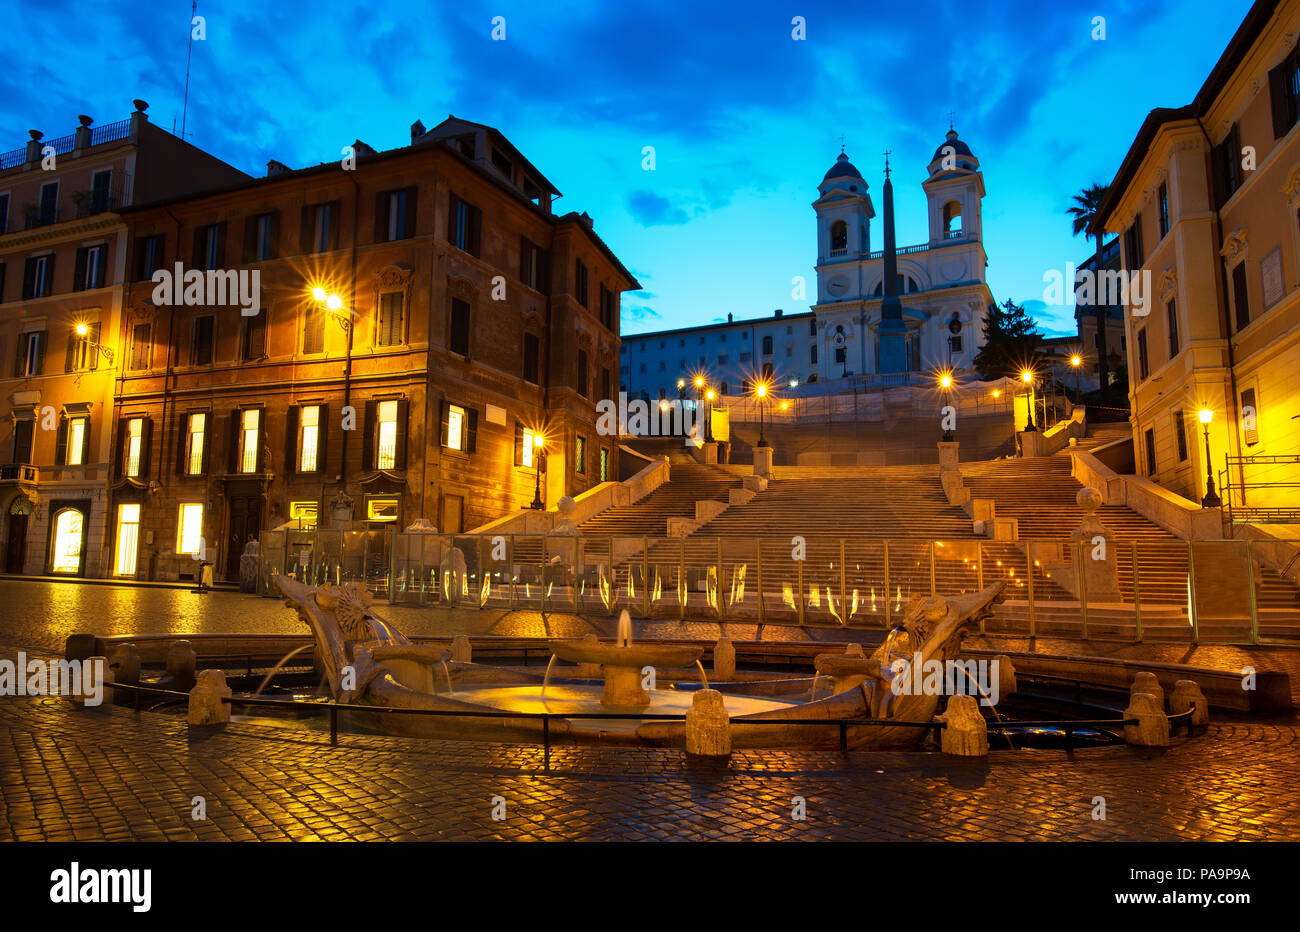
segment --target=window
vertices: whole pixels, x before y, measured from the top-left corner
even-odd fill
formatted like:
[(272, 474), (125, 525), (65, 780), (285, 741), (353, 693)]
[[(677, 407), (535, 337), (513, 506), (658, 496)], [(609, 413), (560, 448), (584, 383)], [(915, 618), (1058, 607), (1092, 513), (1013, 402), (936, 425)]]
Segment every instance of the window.
[(182, 450), (181, 473), (187, 476), (196, 476), (204, 474), (206, 465), (205, 446), (207, 419), (206, 412), (190, 413), (185, 418), (185, 429), (182, 441)]
[(574, 463), (575, 473), (582, 475), (586, 475), (586, 438), (581, 435), (575, 435)]
[(602, 325), (612, 331), (616, 331), (614, 304), (614, 292), (602, 284), (600, 288), (600, 313)]
[(1245, 328), (1250, 322), (1250, 315), (1246, 269), (1246, 262), (1244, 258), (1232, 271), (1232, 280), (1233, 302), (1235, 314), (1236, 328), (1239, 331)]
[(524, 428), (521, 423), (516, 422), (515, 457), (515, 465), (523, 467), (532, 468), (536, 464), (537, 442), (537, 433), (534, 429)]
[(538, 337), (535, 333), (525, 332), (523, 339), (523, 377), (525, 381), (535, 384), (540, 384), (539, 370), (540, 350), (540, 342)]
[(150, 368), (151, 364), (152, 342), (152, 324), (148, 322), (134, 324), (131, 333), (131, 351), (129, 365), (131, 370), (144, 370)]
[(277, 258), (279, 231), (279, 212), (272, 211), (248, 217), (245, 221), (244, 234), (243, 259), (244, 264)]
[(15, 421), (13, 454), (12, 461), (17, 464), (30, 464), (32, 459), (34, 432), (34, 419), (20, 419)]
[(580, 395), (585, 398), (588, 397), (590, 389), (589, 384), (588, 361), (588, 355), (585, 350), (579, 349), (577, 355), (577, 388)]
[(1137, 345), (1139, 377), (1143, 381), (1149, 377), (1149, 364), (1147, 342), (1147, 334), (1145, 328), (1138, 329), (1137, 338)]
[(267, 337), (267, 309), (261, 308), (256, 315), (243, 318), (243, 334), (241, 350), (242, 358), (246, 361), (253, 361), (258, 360), (267, 355), (266, 343)]
[[(741, 352), (739, 358), (739, 362), (742, 364), (749, 363), (751, 359), (751, 354), (748, 352)], [(683, 360), (681, 364), (681, 368), (685, 368), (685, 361)]]
[(816, 337), (816, 322), (815, 318), (810, 320), (809, 331), (809, 337)]
[(478, 410), (443, 401), (441, 415), (440, 445), (448, 450), (474, 454), (476, 448), (477, 420)]
[(124, 503), (118, 505), (117, 536), (117, 544), (114, 565), (114, 573), (118, 576), (134, 576), (136, 571), (141, 506), (137, 503)]
[(793, 356), (793, 347), (789, 345), (785, 346), (786, 352), (786, 357), (788, 358)]
[(77, 574), (81, 572), (84, 547), (85, 516), (80, 510), (73, 508), (65, 508), (57, 513), (54, 524), (54, 541), (51, 565), (52, 572), (59, 574)]
[(1256, 398), (1256, 392), (1254, 388), (1241, 391), (1241, 409), (1243, 429), (1243, 442), (1248, 446), (1259, 444), (1258, 417), (1258, 410)]
[(948, 339), (950, 354), (958, 354), (962, 352), (963, 348), (963, 337), (960, 335), (950, 335)]
[(1158, 222), (1160, 237), (1162, 238), (1168, 234), (1170, 227), (1170, 214), (1167, 182), (1162, 182), (1159, 188), (1158, 195)]
[(79, 325), (86, 328), (85, 335), (79, 334), (76, 325), (69, 330), (65, 361), (65, 372), (93, 370), (97, 368), (99, 351), (98, 347), (101, 325), (97, 323), (83, 323)]
[(601, 393), (600, 397), (606, 399), (611, 399), (611, 391), (612, 379), (610, 370), (606, 367), (601, 367), (601, 378), (600, 387)]
[(163, 236), (159, 234), (137, 238), (135, 244), (135, 281), (147, 281), (151, 279), (155, 271), (161, 266), (163, 258)]
[(143, 418), (136, 417), (130, 419), (126, 422), (125, 439), (122, 462), (122, 475), (133, 478), (139, 478), (143, 473), (144, 441), (144, 430), (145, 422)]
[(390, 242), (412, 237), (415, 233), (417, 187), (411, 187), (383, 192), (377, 195), (375, 242)]
[(470, 306), (468, 302), (453, 297), (451, 303), (449, 337), (448, 347), (451, 352), (468, 358), (470, 347)]
[(38, 221), (36, 225), (44, 225), (54, 223), (58, 217), (58, 212), (57, 208), (59, 183), (56, 181), (43, 184), (41, 188), (38, 212)]
[(56, 465), (81, 466), (86, 465), (89, 443), (89, 420), (87, 416), (79, 415), (64, 418), (61, 422), (56, 440)]
[(1154, 433), (1154, 429), (1146, 429), (1144, 437), (1145, 443), (1147, 474), (1149, 476), (1155, 476), (1157, 470), (1156, 463), (1156, 453)]
[[(815, 366), (818, 362), (818, 346), (814, 344), (810, 346), (810, 364)], [(743, 362), (748, 360), (742, 360)]]
[(454, 246), (471, 255), (478, 256), (480, 248), (481, 213), (478, 208), (452, 194), (450, 198), (450, 206), (448, 240)]
[(762, 337), (762, 355), (767, 356), (773, 354), (773, 337), (769, 335)]
[(300, 529), (313, 529), (317, 526), (319, 513), (319, 504), (314, 501), (292, 501), (289, 507), (289, 516), (291, 520), (295, 521)]
[(320, 354), (325, 352), (325, 328), (328, 315), (326, 309), (314, 303), (304, 308), (302, 351), (304, 355)]
[(213, 360), (215, 318), (211, 314), (194, 318), (192, 329), (192, 339), (190, 364), (196, 366), (210, 365)]
[(843, 255), (847, 253), (847, 225), (845, 221), (841, 220), (836, 220), (831, 224), (830, 231), (830, 247), (832, 256)]
[(321, 409), (320, 405), (306, 405), (299, 409), (298, 451), (297, 462), (298, 472), (310, 473), (319, 471), (322, 465), (317, 458), (320, 449)]
[(104, 243), (92, 246), (78, 248), (75, 255), (73, 290), (78, 291), (90, 290), (100, 288), (104, 286), (107, 247)]
[(92, 176), (92, 185), (89, 211), (92, 215), (104, 212), (110, 209), (111, 205), (110, 192), (111, 187), (112, 169), (95, 172)]
[(525, 237), (521, 237), (520, 256), (520, 279), (523, 284), (535, 290), (542, 291), (545, 272), (545, 255), (542, 249), (534, 244)]
[(194, 266), (199, 269), (208, 270), (218, 269), (222, 266), (224, 257), (223, 242), (223, 224), (217, 223), (196, 228), (195, 235)]
[(238, 463), (236, 471), (245, 474), (256, 473), (258, 470), (260, 447), (261, 410), (256, 407), (239, 411)]
[(1174, 359), (1178, 354), (1180, 346), (1176, 301), (1170, 301), (1166, 306), (1168, 339), (1169, 343), (1169, 359)]
[(394, 346), (403, 344), (404, 330), (404, 291), (383, 293), (379, 297), (379, 317), (377, 323), (376, 344), (380, 346)]
[(332, 202), (316, 205), (312, 209), (312, 252), (320, 253), (332, 250), (335, 245), (337, 219), (335, 215), (336, 208)]
[(376, 469), (389, 470), (396, 468), (397, 458), (398, 420), (398, 402), (394, 400), (387, 400), (379, 403), (377, 410), (378, 429), (377, 442)]
[(15, 377), (30, 377), (42, 374), (45, 353), (46, 331), (26, 331), (19, 337), (15, 373)]
[(1300, 44), (1296, 45), (1277, 67), (1269, 71), (1269, 87), (1273, 127), (1275, 138), (1280, 138), (1288, 133), (1290, 129), (1300, 118)]
[(9, 210), (10, 196), (8, 193), (0, 194), (0, 235), (8, 231), (7, 223)]
[(834, 362), (842, 365), (846, 364), (846, 347), (837, 347), (835, 350), (835, 355)]
[(610, 451), (606, 448), (601, 448), (599, 458), (599, 472), (598, 481), (603, 482), (610, 481)]
[(176, 550), (177, 554), (201, 555), (204, 549), (203, 534), (203, 503), (183, 503), (179, 505)]
[(1188, 451), (1186, 430), (1184, 412), (1181, 410), (1174, 412), (1174, 427), (1177, 446), (1178, 462), (1185, 462), (1188, 458)]
[(1241, 145), (1238, 125), (1234, 123), (1223, 141), (1212, 150), (1212, 158), (1216, 207), (1222, 207), (1242, 184), (1241, 167)]
[(372, 498), (367, 501), (367, 520), (371, 522), (397, 523), (400, 512), (400, 498)]
[(1132, 225), (1125, 231), (1124, 249), (1126, 261), (1126, 268), (1131, 271), (1141, 268), (1144, 260), (1141, 225), (1141, 215), (1139, 212)]
[(30, 257), (26, 260), (22, 296), (23, 301), (47, 296), (52, 293), (53, 271), (55, 257), (51, 254)]
[(945, 238), (956, 238), (962, 235), (962, 204), (956, 200), (945, 203), (943, 207), (943, 227)]
[(578, 259), (575, 262), (574, 296), (582, 306), (588, 307), (588, 268), (582, 260)]

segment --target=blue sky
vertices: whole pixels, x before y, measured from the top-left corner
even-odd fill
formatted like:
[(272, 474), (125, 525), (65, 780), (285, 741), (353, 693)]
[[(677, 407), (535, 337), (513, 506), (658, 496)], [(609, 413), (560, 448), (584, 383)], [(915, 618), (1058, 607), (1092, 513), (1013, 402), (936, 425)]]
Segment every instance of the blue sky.
[[(340, 148), (358, 137), (380, 150), (406, 144), (414, 119), (432, 126), (449, 113), (496, 126), (564, 193), (554, 209), (588, 211), (598, 231), (645, 287), (624, 297), (624, 331), (632, 333), (808, 308), (790, 297), (793, 276), (814, 277), (816, 185), (839, 151), (841, 136), (879, 203), (883, 149), (892, 149), (900, 246), (925, 240), (923, 169), (948, 128), (948, 112), (983, 164), (988, 278), (996, 300), (1027, 302), (1047, 331), (1070, 332), (1070, 311), (1041, 306), (1043, 273), (1086, 258), (1092, 247), (1070, 234), (1069, 197), (1092, 182), (1110, 182), (1147, 110), (1189, 103), (1250, 6), (1246, 0), (925, 2), (562, 3), (216, 2), (199, 2), (208, 37), (194, 44), (187, 127), (190, 141), (257, 176), (271, 157), (296, 167), (339, 158)], [(3, 1), (8, 66), (0, 74), (0, 150), (20, 147), (33, 127), (55, 137), (72, 131), (81, 112), (104, 124), (126, 117), (136, 96), (147, 100), (154, 123), (180, 129), (189, 0), (139, 4), (85, 0)], [(1092, 39), (1094, 16), (1106, 17), (1106, 40)], [(495, 16), (505, 17), (505, 41), (490, 39)], [(656, 170), (642, 170), (644, 146), (655, 148)], [(793, 41), (791, 19), (806, 21), (806, 40)]]

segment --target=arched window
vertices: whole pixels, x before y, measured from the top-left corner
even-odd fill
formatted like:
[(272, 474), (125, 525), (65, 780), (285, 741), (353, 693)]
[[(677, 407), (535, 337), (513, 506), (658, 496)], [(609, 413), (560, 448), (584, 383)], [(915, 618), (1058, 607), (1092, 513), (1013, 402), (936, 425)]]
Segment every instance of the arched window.
[[(899, 294), (908, 294), (918, 292), (920, 288), (919, 284), (915, 278), (910, 275), (900, 273), (897, 275), (898, 289)], [(874, 288), (873, 296), (881, 296), (883, 293), (883, 281)]]
[(830, 237), (831, 255), (842, 255), (847, 253), (847, 225), (845, 221), (841, 220), (836, 220), (831, 224), (830, 231)]
[(720, 394), (724, 396), (728, 394), (728, 382), (722, 382), (720, 388)]
[(959, 201), (953, 200), (944, 204), (943, 211), (944, 234), (945, 238), (955, 238), (962, 235), (962, 207)]

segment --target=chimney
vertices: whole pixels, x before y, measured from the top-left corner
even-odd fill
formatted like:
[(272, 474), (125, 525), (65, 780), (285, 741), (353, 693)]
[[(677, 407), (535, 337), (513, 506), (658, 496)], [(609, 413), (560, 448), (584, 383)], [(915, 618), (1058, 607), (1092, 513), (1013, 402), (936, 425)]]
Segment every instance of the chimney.
[(729, 312), (727, 316), (727, 319), (728, 323), (732, 323), (734, 318), (733, 312)]
[(290, 171), (289, 167), (281, 162), (273, 159), (268, 161), (267, 166), (267, 177), (271, 177), (289, 173)]
[(581, 218), (586, 224), (589, 228), (594, 230), (594, 220), (590, 217), (588, 213), (584, 211), (581, 215)]
[(29, 130), (30, 139), (26, 146), (26, 161), (30, 167), (32, 163), (40, 163), (42, 156), (42, 144), (43, 132), (35, 129)]
[(779, 308), (775, 310), (774, 316), (777, 318), (781, 318), (783, 315), (783, 309)]
[(410, 126), (410, 134), (412, 142), (426, 133), (426, 129), (422, 121), (417, 120)]
[(81, 125), (75, 130), (74, 137), (74, 150), (83, 150), (90, 147), (92, 135), (91, 126), (93, 120), (90, 116), (82, 114), (77, 117)]
[(350, 146), (358, 157), (374, 155), (375, 151), (372, 147), (358, 139)]

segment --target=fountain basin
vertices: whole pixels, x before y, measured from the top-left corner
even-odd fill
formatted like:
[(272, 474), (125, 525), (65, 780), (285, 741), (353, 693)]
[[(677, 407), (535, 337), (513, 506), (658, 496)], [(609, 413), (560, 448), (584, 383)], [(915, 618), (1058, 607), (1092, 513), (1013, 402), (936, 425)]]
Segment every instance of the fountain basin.
[(650, 697), (643, 685), (643, 671), (646, 667), (681, 668), (698, 662), (704, 648), (648, 645), (650, 644), (616, 645), (576, 640), (562, 640), (549, 642), (555, 658), (577, 663), (594, 663), (603, 665), (604, 687), (600, 703), (611, 709), (643, 709), (651, 704)]

